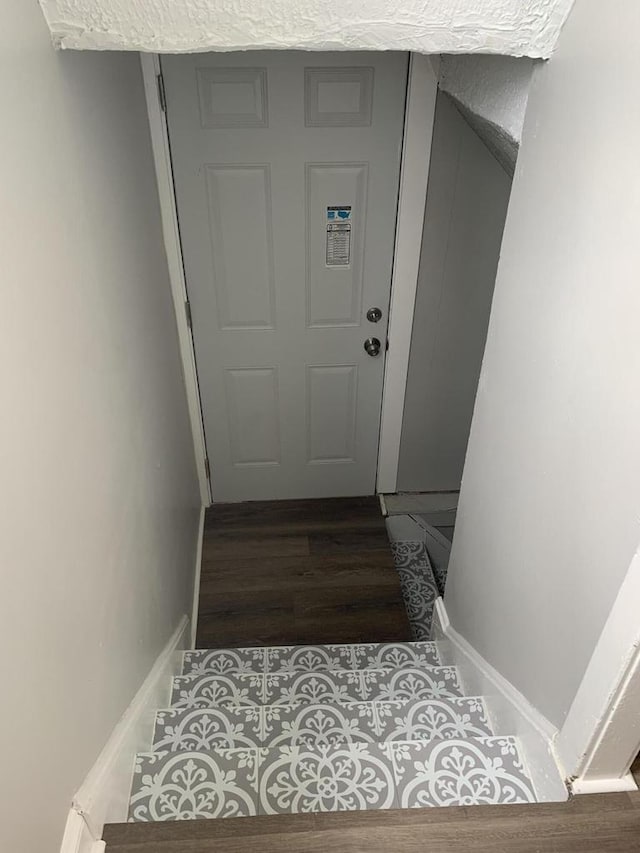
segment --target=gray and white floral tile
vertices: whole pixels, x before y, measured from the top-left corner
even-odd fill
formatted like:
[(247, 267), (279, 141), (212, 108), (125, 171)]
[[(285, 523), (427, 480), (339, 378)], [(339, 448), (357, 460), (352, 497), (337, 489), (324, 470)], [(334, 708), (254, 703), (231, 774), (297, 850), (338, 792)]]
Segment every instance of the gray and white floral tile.
[(444, 596), (447, 574), (448, 563), (441, 563), (439, 566), (430, 559), (429, 563), (431, 567), (433, 576), (440, 596)]
[(206, 750), (234, 748), (257, 748), (263, 745), (263, 709), (260, 705), (251, 707), (223, 707), (200, 709), (170, 709), (158, 711), (156, 716), (152, 749), (160, 751), (171, 751)]
[(235, 817), (265, 814), (486, 804), (535, 802), (535, 796), (513, 738), (503, 737), (479, 737), (428, 741), (368, 743), (348, 742), (330, 745), (288, 745), (266, 748), (143, 754), (137, 758), (129, 812), (129, 821)]
[(456, 669), (452, 667), (417, 666), (391, 670), (330, 671), (263, 674), (201, 675), (179, 676), (174, 679), (171, 705), (175, 708), (195, 708), (324, 703), (342, 704), (362, 701), (412, 699), (462, 695)]
[(260, 751), (256, 749), (232, 749), (213, 752), (154, 753), (137, 755), (129, 811), (129, 821), (155, 821), (252, 816), (258, 814), (258, 770)]
[(397, 541), (391, 544), (394, 560), (400, 579), (401, 589), (414, 640), (428, 640), (431, 634), (431, 626), (435, 602), (440, 595), (425, 546), (422, 541)]
[(247, 707), (194, 709), (170, 709), (157, 712), (153, 743), (153, 748), (161, 751), (200, 750), (304, 744), (330, 745), (345, 742), (375, 743), (381, 741), (468, 737), (492, 735), (491, 729), (482, 700), (478, 698), (448, 698), (439, 699), (372, 701), (343, 704), (271, 705)]
[(423, 542), (418, 540), (403, 540), (391, 542), (390, 545), (395, 565), (398, 570), (411, 567), (424, 562), (424, 556), (426, 549)]
[(249, 674), (233, 673), (228, 675), (192, 675), (178, 676), (174, 678), (171, 702), (172, 707), (181, 708), (248, 706), (265, 704), (265, 674)]
[(389, 741), (404, 741), (446, 739), (485, 736), (493, 734), (482, 698), (475, 697), (428, 699), (405, 702), (376, 703), (377, 728), (378, 740)]
[(368, 698), (372, 700), (398, 701), (399, 700), (408, 701), (412, 700), (462, 696), (462, 690), (455, 667), (434, 667), (432, 668), (408, 668), (382, 674), (378, 679)]
[(439, 657), (435, 644), (426, 642), (406, 643), (383, 643), (332, 645), (310, 645), (224, 650), (199, 650), (184, 652), (182, 675), (214, 675), (278, 673), (282, 672), (381, 669), (390, 669), (409, 664), (418, 665), (438, 665)]
[(362, 701), (424, 698), (461, 695), (461, 689), (455, 668), (441, 667), (410, 667), (389, 671), (366, 670), (355, 672), (333, 672), (278, 674), (266, 676), (266, 704), (348, 703)]
[(409, 666), (439, 666), (441, 662), (436, 644), (431, 642), (421, 642), (405, 643), (395, 642), (397, 643), (370, 644), (353, 647), (354, 664), (353, 668), (357, 670), (374, 669), (388, 670), (397, 669)]
[(280, 673), (310, 671), (328, 671), (351, 670), (358, 668), (354, 664), (354, 647), (349, 645), (329, 645), (325, 646), (311, 645), (303, 645), (295, 647), (287, 646), (269, 648), (267, 654), (266, 673)]
[(305, 671), (327, 671), (377, 669), (391, 669), (408, 664), (419, 665), (438, 665), (439, 657), (435, 644), (426, 642), (416, 643), (403, 643), (398, 642), (345, 645), (284, 647), (269, 648), (267, 655), (267, 672), (273, 673)]
[(244, 673), (265, 673), (265, 663), (268, 650), (264, 647), (254, 648), (232, 649), (208, 649), (188, 651), (184, 652), (182, 674), (219, 674)]
[(392, 808), (396, 803), (395, 781), (392, 761), (381, 746), (367, 744), (350, 743), (333, 746), (322, 746), (309, 749), (301, 745), (265, 750), (260, 772), (259, 792), (260, 802), (259, 809), (262, 814), (317, 812)]
[(340, 705), (314, 704), (299, 706), (266, 706), (263, 710), (263, 744), (270, 747), (295, 745), (316, 746), (326, 746), (344, 743), (373, 743), (377, 741), (375, 708), (373, 703), (360, 702), (352, 704)]
[[(272, 705), (285, 704), (335, 703), (340, 704), (348, 703), (365, 699), (362, 688), (363, 673), (352, 671), (318, 672), (302, 672), (269, 674), (265, 676), (266, 682), (266, 704)], [(382, 673), (369, 671), (367, 676), (374, 677)]]
[(385, 744), (384, 748), (393, 761), (399, 808), (417, 808), (433, 806), (468, 805), (535, 802), (535, 795), (513, 737), (485, 737), (478, 738), (439, 740), (424, 742), (394, 742)]

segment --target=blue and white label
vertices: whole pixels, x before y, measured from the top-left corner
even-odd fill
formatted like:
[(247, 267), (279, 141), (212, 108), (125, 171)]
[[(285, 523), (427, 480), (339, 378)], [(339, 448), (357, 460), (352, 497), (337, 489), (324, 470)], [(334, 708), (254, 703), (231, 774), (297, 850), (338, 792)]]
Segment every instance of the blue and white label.
[(331, 267), (350, 265), (352, 218), (352, 206), (328, 206), (326, 210), (326, 265)]
[(352, 206), (329, 206), (327, 209), (327, 222), (347, 222), (351, 221), (352, 215)]

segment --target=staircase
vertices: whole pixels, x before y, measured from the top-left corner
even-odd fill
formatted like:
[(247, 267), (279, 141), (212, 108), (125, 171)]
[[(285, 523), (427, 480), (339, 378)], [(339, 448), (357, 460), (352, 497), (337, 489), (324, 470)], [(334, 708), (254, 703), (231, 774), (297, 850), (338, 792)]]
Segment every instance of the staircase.
[(466, 696), (456, 668), (442, 665), (438, 645), (431, 642), (251, 648), (230, 650), (200, 650), (184, 652), (182, 674), (174, 679), (170, 709), (157, 711), (152, 750), (137, 756), (129, 809), (129, 821), (156, 821), (309, 812), (531, 802), (537, 800), (514, 736), (495, 736), (482, 697)]

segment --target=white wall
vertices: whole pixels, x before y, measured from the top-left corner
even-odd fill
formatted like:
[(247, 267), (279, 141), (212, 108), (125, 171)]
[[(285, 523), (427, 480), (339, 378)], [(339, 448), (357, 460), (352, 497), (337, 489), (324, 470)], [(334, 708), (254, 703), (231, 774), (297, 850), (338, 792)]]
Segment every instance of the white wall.
[(3, 406), (0, 419), (1, 523), (0, 645), (2, 649), (0, 850), (45, 853), (58, 849), (71, 798), (165, 643), (191, 604), (199, 498), (161, 231), (138, 57), (134, 55), (54, 53), (43, 17), (36, 3), (6, 0), (0, 34), (0, 157), (1, 381)]
[(635, 0), (621, 0), (614, 15), (603, 15), (599, 0), (581, 0), (570, 15), (553, 59), (535, 70), (507, 219), (485, 354), (466, 463), (445, 601), (454, 627), (558, 727), (563, 722), (640, 539), (640, 241), (637, 234), (640, 221), (640, 112), (638, 105), (640, 7)]
[(548, 57), (554, 48), (560, 29), (574, 0), (478, 0), (452, 4), (450, 0), (401, 0), (398, 4), (384, 0), (344, 0), (340, 3), (321, 3), (316, 0), (270, 0), (267, 15), (254, 0), (126, 0), (40, 0), (55, 41), (65, 48), (135, 50), (158, 52), (183, 52), (256, 49), (351, 50), (403, 50), (429, 54), (444, 53), (504, 53), (519, 56)]
[(485, 341), (511, 181), (485, 145), (465, 121), (447, 95), (439, 93), (436, 107), (420, 264), (403, 419), (397, 487), (399, 491), (459, 490)]

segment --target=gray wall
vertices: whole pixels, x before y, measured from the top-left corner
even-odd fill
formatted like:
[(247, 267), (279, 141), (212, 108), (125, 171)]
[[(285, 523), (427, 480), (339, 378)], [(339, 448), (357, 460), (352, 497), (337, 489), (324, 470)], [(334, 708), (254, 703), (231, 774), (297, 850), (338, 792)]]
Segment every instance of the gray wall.
[(510, 191), (510, 178), (446, 96), (439, 92), (437, 101), (419, 276), (403, 422), (398, 481), (399, 491), (458, 490), (460, 483), (484, 347), (502, 235)]
[(2, 480), (0, 552), (0, 642), (3, 660), (0, 714), (2, 777), (0, 849), (23, 853), (57, 852), (72, 796), (184, 613), (190, 611), (200, 502), (161, 232), (138, 55), (54, 53), (38, 3), (6, 0), (0, 34), (0, 187), (0, 248), (2, 287), (0, 466)]
[(506, 225), (483, 366), (470, 438), (445, 599), (453, 626), (558, 727), (563, 723), (640, 539), (640, 187), (640, 111), (638, 103), (640, 7), (635, 0), (620, 0), (615, 15), (605, 14), (599, 0), (583, 0), (574, 6), (553, 59), (535, 70)]

